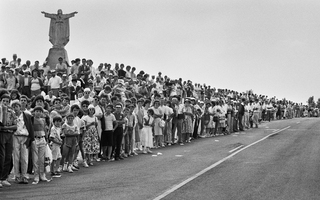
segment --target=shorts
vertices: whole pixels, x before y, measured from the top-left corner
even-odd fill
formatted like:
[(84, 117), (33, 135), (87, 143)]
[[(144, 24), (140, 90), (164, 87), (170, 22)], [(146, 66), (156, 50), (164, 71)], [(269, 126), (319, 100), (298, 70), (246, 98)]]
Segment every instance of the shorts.
[(113, 146), (113, 131), (109, 130), (111, 131), (102, 131), (101, 136), (101, 146)]
[(73, 136), (66, 136), (65, 139), (65, 144), (64, 144), (65, 146), (70, 148), (78, 146), (78, 139), (77, 135)]
[(60, 145), (53, 143), (52, 146), (51, 151), (52, 149), (52, 158), (53, 160), (57, 160), (61, 158), (62, 157), (61, 152), (61, 150)]

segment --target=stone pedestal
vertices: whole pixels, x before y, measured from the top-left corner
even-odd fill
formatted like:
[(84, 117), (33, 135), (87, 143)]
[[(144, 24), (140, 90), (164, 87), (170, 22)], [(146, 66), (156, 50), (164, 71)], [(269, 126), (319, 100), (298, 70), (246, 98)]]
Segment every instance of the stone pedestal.
[(67, 56), (67, 51), (63, 48), (50, 48), (49, 53), (47, 59), (47, 65), (50, 66), (50, 69), (55, 69), (56, 65), (58, 62), (58, 58), (61, 57), (62, 57), (65, 62), (69, 63), (68, 54)]

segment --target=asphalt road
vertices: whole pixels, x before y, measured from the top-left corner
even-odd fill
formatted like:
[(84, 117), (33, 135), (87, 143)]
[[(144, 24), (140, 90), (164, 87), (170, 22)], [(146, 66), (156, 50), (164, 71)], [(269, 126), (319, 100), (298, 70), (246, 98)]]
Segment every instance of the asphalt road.
[(320, 199), (319, 182), (320, 178), (319, 161), (320, 147), (319, 143), (320, 137), (320, 118), (298, 118), (298, 119), (274, 121), (262, 124), (259, 129), (253, 129), (237, 134), (196, 140), (184, 146), (173, 146), (154, 150), (154, 155), (140, 155), (116, 162), (100, 162), (89, 168), (81, 168), (79, 172), (63, 174), (62, 178), (55, 178), (51, 183), (40, 183), (36, 185), (22, 185), (13, 183), (11, 187), (0, 188), (0, 199), (117, 199), (140, 200), (149, 199), (224, 199), (228, 200), (235, 199), (242, 199), (246, 200), (255, 199)]

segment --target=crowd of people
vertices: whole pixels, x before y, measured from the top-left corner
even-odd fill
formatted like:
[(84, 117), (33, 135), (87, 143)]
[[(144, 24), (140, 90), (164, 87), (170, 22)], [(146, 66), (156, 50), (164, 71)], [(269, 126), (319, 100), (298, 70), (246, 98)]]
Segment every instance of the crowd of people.
[[(41, 181), (50, 181), (54, 178), (61, 177), (62, 173), (71, 173), (78, 171), (80, 167), (89, 168), (97, 162), (102, 161), (109, 162), (118, 161), (141, 154), (152, 154), (153, 149), (174, 145), (184, 145), (195, 139), (225, 135), (251, 128), (257, 128), (262, 121), (277, 120), (298, 117), (302, 117), (307, 107), (284, 99), (279, 100), (274, 97), (256, 94), (251, 91), (241, 92), (225, 89), (219, 89), (199, 83), (194, 83), (190, 80), (174, 79), (164, 75), (160, 72), (156, 75), (150, 75), (144, 71), (136, 72), (136, 68), (116, 63), (113, 68), (110, 63), (101, 63), (95, 68), (91, 59), (72, 59), (70, 67), (61, 56), (56, 66), (48, 66), (45, 61), (41, 66), (38, 60), (32, 65), (28, 60), (23, 64), (15, 53), (11, 62), (4, 58), (1, 63), (0, 84), (0, 187), (11, 185), (8, 177), (12, 172), (15, 182), (25, 184), (30, 183), (37, 184)], [(48, 156), (51, 160), (50, 167), (46, 166)], [(83, 162), (77, 162), (80, 154)]]

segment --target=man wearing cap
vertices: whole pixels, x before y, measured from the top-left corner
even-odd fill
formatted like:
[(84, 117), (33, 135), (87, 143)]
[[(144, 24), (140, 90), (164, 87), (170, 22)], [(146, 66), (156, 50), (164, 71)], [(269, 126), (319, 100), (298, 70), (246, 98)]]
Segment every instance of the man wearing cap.
[(48, 83), (48, 89), (53, 91), (54, 96), (58, 97), (59, 95), (59, 90), (61, 90), (62, 86), (62, 79), (58, 76), (56, 76), (56, 72), (55, 70), (51, 70), (52, 76), (49, 80)]
[(90, 105), (92, 102), (93, 104), (94, 98), (90, 96), (91, 91), (90, 88), (85, 88), (84, 91), (84, 96), (80, 98), (79, 97), (79, 102), (81, 102), (85, 100), (89, 101)]
[(3, 94), (0, 98), (1, 99), (0, 112), (0, 146), (0, 187), (4, 186), (8, 186), (12, 185), (7, 180), (10, 173), (12, 161), (13, 145), (13, 136), (14, 130), (15, 132), (17, 128), (16, 121), (16, 116), (14, 112), (14, 111), (9, 108), (10, 96), (7, 94)]

